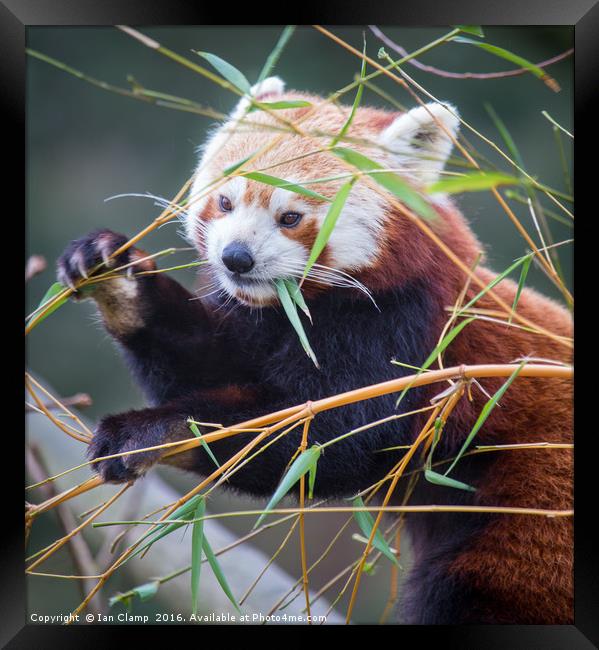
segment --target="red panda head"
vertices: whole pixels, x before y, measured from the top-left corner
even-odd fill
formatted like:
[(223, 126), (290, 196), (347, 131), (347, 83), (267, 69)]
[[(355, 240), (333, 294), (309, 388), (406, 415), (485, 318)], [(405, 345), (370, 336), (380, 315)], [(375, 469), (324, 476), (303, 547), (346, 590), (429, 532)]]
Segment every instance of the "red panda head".
[[(292, 108), (250, 111), (248, 97), (242, 98), (228, 120), (213, 132), (203, 147), (190, 196), (186, 227), (188, 237), (207, 260), (218, 286), (247, 305), (261, 306), (276, 302), (275, 279), (301, 277), (315, 240), (331, 204), (325, 199), (310, 197), (244, 177), (239, 171), (255, 170), (303, 186), (331, 200), (353, 173), (337, 156), (325, 150), (347, 120), (350, 109), (301, 92), (284, 90), (284, 82), (272, 76), (252, 88), (252, 97), (265, 104), (282, 101), (303, 100), (307, 105)], [(327, 244), (304, 284), (307, 293), (341, 285), (364, 289), (359, 279), (371, 288), (398, 281), (407, 274), (417, 273), (435, 254), (419, 247), (427, 246), (415, 226), (390, 207), (388, 198), (360, 179), (353, 186)], [(345, 139), (338, 144), (360, 152), (405, 178), (417, 188), (434, 181), (446, 164), (459, 123), (455, 107), (436, 103), (400, 114), (367, 107), (358, 108)], [(250, 157), (253, 159), (212, 190), (226, 170)], [(458, 219), (460, 228), (468, 228)], [(388, 278), (392, 266), (393, 278)]]

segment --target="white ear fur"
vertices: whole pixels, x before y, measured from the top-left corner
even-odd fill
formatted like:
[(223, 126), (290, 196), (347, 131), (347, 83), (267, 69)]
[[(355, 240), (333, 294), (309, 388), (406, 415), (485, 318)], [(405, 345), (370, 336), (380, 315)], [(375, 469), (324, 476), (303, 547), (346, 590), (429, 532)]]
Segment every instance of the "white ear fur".
[[(268, 96), (275, 95), (273, 96), (280, 95), (285, 91), (285, 82), (278, 77), (275, 76), (267, 78), (253, 86), (250, 91), (252, 97), (259, 101)], [(231, 115), (232, 119), (237, 119), (241, 117), (250, 104), (247, 97), (242, 97), (235, 108)]]
[[(405, 174), (425, 184), (436, 181), (450, 154), (453, 143), (448, 133), (455, 137), (459, 128), (459, 114), (456, 108), (450, 104), (430, 103), (425, 106), (415, 108), (400, 116), (378, 136), (379, 143), (394, 153), (398, 167), (405, 168)], [(439, 124), (443, 125), (444, 129)]]

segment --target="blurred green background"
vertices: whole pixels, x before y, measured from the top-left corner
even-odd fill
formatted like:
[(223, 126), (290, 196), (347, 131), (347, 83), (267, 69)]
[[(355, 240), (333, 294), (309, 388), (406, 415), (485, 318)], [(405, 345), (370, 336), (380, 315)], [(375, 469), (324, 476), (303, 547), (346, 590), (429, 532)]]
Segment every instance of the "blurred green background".
[[(125, 192), (148, 192), (172, 198), (196, 166), (196, 150), (215, 121), (194, 114), (157, 107), (102, 90), (31, 57), (27, 67), (27, 254), (45, 255), (50, 267), (27, 286), (27, 312), (35, 308), (54, 277), (54, 262), (69, 241), (100, 225), (133, 236), (160, 213), (150, 200), (128, 198), (105, 202), (106, 197)], [(483, 103), (489, 102), (507, 126), (519, 148), (528, 172), (549, 186), (566, 192), (564, 178), (550, 123), (540, 113), (545, 110), (568, 130), (572, 129), (572, 61), (571, 57), (547, 69), (562, 87), (558, 94), (529, 74), (494, 80), (446, 79), (406, 66), (406, 71), (436, 97), (456, 104), (463, 118), (490, 139), (504, 147)], [(28, 336), (28, 365), (51, 383), (62, 396), (87, 391), (95, 402), (85, 413), (93, 418), (143, 405), (142, 400), (108, 336), (96, 323), (92, 304), (66, 304)], [(187, 98), (226, 113), (234, 107), (237, 98), (206, 79), (155, 53), (115, 28), (65, 27), (36, 27), (27, 29), (27, 46), (98, 79), (125, 87), (130, 74), (146, 88)], [(282, 30), (278, 27), (197, 27), (142, 28), (145, 34), (194, 61), (193, 49), (213, 52), (237, 66), (253, 83)], [(352, 81), (360, 66), (360, 60), (310, 27), (298, 27), (274, 71), (291, 87), (326, 95)], [(487, 250), (488, 265), (499, 271), (525, 252), (525, 244), (490, 192), (459, 195), (457, 201)], [(485, 27), (486, 41), (506, 48), (534, 62), (545, 60), (573, 46), (573, 30), (568, 27)], [(469, 45), (449, 43), (423, 56), (422, 62), (456, 72), (487, 72), (510, 69), (515, 66)], [(356, 620), (376, 621), (388, 593), (388, 562), (375, 577), (364, 580)], [(447, 32), (446, 28), (382, 28), (390, 38), (411, 52)], [(318, 587), (358, 554), (359, 545), (351, 540), (314, 575)], [(177, 236), (177, 224), (168, 224), (145, 239), (141, 246), (150, 252), (186, 244)], [(339, 519), (331, 517), (330, 523), (307, 527), (317, 548), (336, 531)], [(383, 76), (375, 82), (400, 103), (412, 107), (413, 101), (399, 86)], [(488, 159), (510, 174), (509, 165), (473, 134), (467, 137)], [(534, 266), (528, 283), (557, 299), (560, 294)], [(362, 27), (333, 28), (334, 32), (353, 46), (362, 49)], [(225, 494), (212, 508), (244, 508), (249, 501)], [(572, 281), (572, 254), (569, 245), (559, 250), (567, 283)], [(512, 208), (536, 239), (527, 207), (511, 202)], [(555, 242), (572, 237), (570, 228), (549, 220)], [(373, 59), (382, 44), (366, 27), (367, 52)], [(283, 555), (281, 564), (297, 575), (297, 549)], [(385, 107), (383, 99), (366, 89), (361, 102)], [(194, 284), (194, 271), (179, 272), (176, 277), (189, 288)], [(188, 253), (165, 259), (163, 266), (192, 261)], [(193, 478), (168, 475), (183, 488), (191, 486)], [(571, 160), (571, 140), (564, 138), (567, 157)], [(247, 532), (247, 523), (234, 524), (234, 528)], [(262, 547), (273, 549), (272, 541), (265, 540)], [(353, 102), (353, 91), (345, 102)]]

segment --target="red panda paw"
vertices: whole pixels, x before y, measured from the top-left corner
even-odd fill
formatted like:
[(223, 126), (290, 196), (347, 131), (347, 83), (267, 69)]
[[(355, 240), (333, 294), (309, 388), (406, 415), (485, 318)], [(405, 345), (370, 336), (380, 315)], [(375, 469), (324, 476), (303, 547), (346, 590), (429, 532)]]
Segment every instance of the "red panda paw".
[[(142, 476), (159, 460), (161, 454), (160, 450), (137, 452), (136, 450), (160, 444), (160, 422), (143, 426), (139, 425), (136, 411), (119, 415), (111, 416), (102, 419), (96, 430), (87, 452), (89, 460), (97, 461), (91, 466), (102, 478), (105, 482), (118, 483), (133, 481)], [(104, 460), (97, 459), (113, 456)]]
[[(100, 274), (112, 269), (116, 269), (134, 263), (127, 269), (123, 269), (121, 273), (152, 270), (156, 268), (153, 260), (144, 259), (148, 255), (139, 249), (130, 248), (113, 257), (114, 253), (128, 241), (128, 237), (106, 229), (100, 229), (92, 232), (83, 237), (71, 242), (60, 257), (57, 266), (57, 277), (59, 282), (74, 289), (78, 283), (89, 278), (95, 274)], [(75, 298), (82, 298), (81, 294)], [(99, 286), (107, 284), (103, 282)]]

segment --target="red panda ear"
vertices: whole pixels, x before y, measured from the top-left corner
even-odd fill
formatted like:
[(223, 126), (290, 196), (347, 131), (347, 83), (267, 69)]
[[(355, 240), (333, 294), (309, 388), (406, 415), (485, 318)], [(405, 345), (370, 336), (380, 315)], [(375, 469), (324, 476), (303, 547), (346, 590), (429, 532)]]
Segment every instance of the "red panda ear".
[(379, 143), (393, 153), (402, 172), (425, 184), (433, 183), (439, 177), (453, 146), (452, 137), (456, 137), (459, 127), (459, 115), (457, 109), (450, 104), (428, 103), (401, 115), (390, 125), (381, 132), (378, 138)]
[[(260, 101), (268, 100), (282, 94), (285, 89), (285, 82), (278, 77), (273, 76), (267, 78), (253, 86), (250, 91), (251, 95), (255, 100)], [(246, 109), (248, 108), (249, 102), (247, 97), (243, 97), (238, 103), (231, 115), (232, 119), (237, 119), (242, 116)]]

